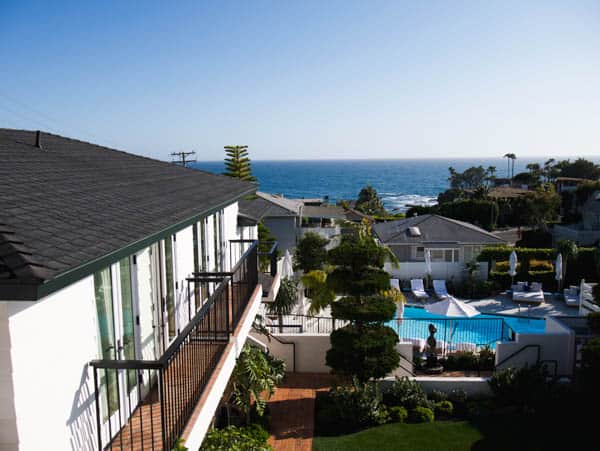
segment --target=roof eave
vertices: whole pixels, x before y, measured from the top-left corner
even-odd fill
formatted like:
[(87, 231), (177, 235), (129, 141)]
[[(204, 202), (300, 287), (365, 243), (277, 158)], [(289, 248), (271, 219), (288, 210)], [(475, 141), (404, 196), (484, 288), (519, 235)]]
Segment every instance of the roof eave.
[[(120, 260), (141, 250), (158, 241), (183, 229), (196, 222), (201, 218), (210, 215), (256, 191), (256, 185), (228, 199), (185, 220), (172, 225), (160, 231), (96, 259), (85, 263), (77, 267), (68, 270), (57, 275), (53, 278), (37, 285), (31, 284), (0, 285), (0, 300), (22, 300), (33, 301), (38, 300), (80, 280)], [(23, 293), (19, 293), (17, 287), (22, 287)]]

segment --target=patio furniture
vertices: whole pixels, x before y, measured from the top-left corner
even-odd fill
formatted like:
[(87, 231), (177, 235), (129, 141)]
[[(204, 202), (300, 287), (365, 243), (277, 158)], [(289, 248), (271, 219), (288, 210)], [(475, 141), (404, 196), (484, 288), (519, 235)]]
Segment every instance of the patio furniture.
[(410, 283), (411, 285), (411, 290), (414, 296), (418, 299), (428, 299), (429, 297), (424, 288), (423, 281), (422, 279), (411, 279)]
[(530, 286), (522, 282), (519, 282), (511, 287), (513, 291), (512, 296), (514, 302), (518, 302), (534, 304), (540, 304), (544, 302), (544, 295), (541, 283), (537, 282), (533, 282)]
[(446, 299), (428, 305), (424, 308), (427, 312), (448, 317), (466, 318), (475, 316), (480, 314), (480, 312), (472, 306), (451, 296), (447, 296)]
[(579, 306), (579, 299), (578, 288), (573, 286), (570, 287), (563, 290), (564, 296), (565, 305), (575, 307)]
[(445, 280), (433, 280), (433, 286), (435, 295), (439, 298), (442, 299), (449, 297), (449, 294), (447, 290)]

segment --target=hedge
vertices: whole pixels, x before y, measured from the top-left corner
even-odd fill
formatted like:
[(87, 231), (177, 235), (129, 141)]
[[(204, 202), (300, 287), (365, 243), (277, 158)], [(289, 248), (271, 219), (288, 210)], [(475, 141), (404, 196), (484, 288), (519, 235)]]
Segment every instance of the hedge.
[[(489, 275), (499, 288), (509, 287), (511, 278), (508, 274), (508, 267), (505, 262), (509, 259), (511, 252), (516, 251), (518, 263), (517, 274), (513, 280), (541, 281), (545, 290), (556, 289), (555, 273), (553, 265), (557, 255), (557, 250), (552, 248), (516, 248), (505, 246), (485, 247), (476, 260), (487, 262), (491, 265), (492, 261), (499, 262), (494, 270), (490, 271)], [(595, 248), (579, 247), (577, 256), (568, 260), (566, 264), (567, 273), (562, 285), (578, 284), (583, 279), (589, 282), (598, 281), (599, 279), (597, 260)]]

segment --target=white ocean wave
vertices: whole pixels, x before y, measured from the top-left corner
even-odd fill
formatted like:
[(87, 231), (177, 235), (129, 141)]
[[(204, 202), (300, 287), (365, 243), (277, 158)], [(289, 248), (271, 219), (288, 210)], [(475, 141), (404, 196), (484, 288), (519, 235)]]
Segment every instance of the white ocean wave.
[(383, 193), (380, 194), (385, 207), (392, 212), (405, 212), (411, 206), (417, 205), (420, 206), (431, 206), (437, 204), (437, 197), (426, 196), (415, 194), (384, 193)]

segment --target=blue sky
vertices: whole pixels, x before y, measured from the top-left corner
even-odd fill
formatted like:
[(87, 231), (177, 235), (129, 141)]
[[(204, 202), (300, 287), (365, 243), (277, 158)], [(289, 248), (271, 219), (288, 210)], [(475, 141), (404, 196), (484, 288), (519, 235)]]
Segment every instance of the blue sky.
[(469, 157), (494, 157), (510, 151), (523, 156), (600, 155), (600, 1), (403, 2), (353, 1), (131, 2), (35, 2), (0, 0), (0, 126), (47, 130), (159, 158), (180, 150), (197, 150), (199, 160), (221, 160), (225, 144), (247, 144), (254, 159)]

